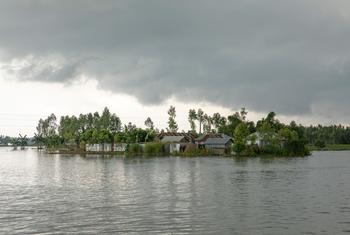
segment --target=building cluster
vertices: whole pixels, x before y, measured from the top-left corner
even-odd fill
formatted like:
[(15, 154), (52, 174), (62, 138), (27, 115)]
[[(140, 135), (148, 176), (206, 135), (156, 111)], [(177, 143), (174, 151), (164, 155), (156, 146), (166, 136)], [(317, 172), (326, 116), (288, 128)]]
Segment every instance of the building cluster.
[(207, 149), (212, 153), (217, 155), (221, 155), (229, 153), (231, 146), (233, 143), (233, 139), (225, 134), (216, 134), (212, 133), (208, 134), (203, 134), (196, 138), (194, 135), (186, 133), (174, 133), (168, 132), (166, 133), (162, 133), (158, 135), (156, 139), (164, 144), (169, 146), (169, 153), (180, 152), (185, 151), (187, 146), (191, 145), (195, 145), (199, 149)]
[[(161, 132), (157, 135), (154, 142), (161, 142), (165, 147), (165, 151), (170, 154), (179, 153), (184, 152), (188, 146), (195, 146), (195, 148), (208, 150), (211, 153), (217, 155), (222, 155), (230, 153), (233, 142), (233, 138), (224, 134), (216, 134), (212, 133), (206, 134), (202, 134), (197, 137), (190, 133)], [(127, 143), (117, 143), (113, 145), (109, 143), (103, 144), (86, 144), (86, 151), (91, 152), (109, 152), (113, 151), (118, 152), (122, 152), (126, 151), (127, 147)], [(146, 145), (142, 142), (139, 146), (143, 147)]]

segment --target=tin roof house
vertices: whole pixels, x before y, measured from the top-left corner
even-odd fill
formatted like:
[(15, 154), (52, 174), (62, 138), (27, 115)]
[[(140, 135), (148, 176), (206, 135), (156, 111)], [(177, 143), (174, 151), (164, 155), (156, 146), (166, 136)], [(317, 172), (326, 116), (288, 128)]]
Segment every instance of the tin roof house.
[(213, 154), (220, 155), (226, 154), (230, 152), (231, 146), (233, 143), (233, 139), (229, 136), (224, 134), (216, 133), (207, 133), (209, 134), (204, 134), (195, 139), (195, 143), (197, 144), (198, 148), (204, 148), (210, 150)]
[(165, 145), (166, 152), (169, 152), (170, 154), (178, 152), (183, 152), (188, 144), (194, 142), (194, 136), (190, 134), (186, 133), (178, 133), (168, 132), (166, 133), (164, 132), (157, 135), (156, 139), (162, 143), (166, 144)]
[(203, 144), (204, 148), (210, 150), (213, 154), (218, 155), (222, 155), (230, 153), (231, 147), (233, 143), (233, 139), (231, 137), (225, 136), (224, 137), (220, 137), (208, 138)]

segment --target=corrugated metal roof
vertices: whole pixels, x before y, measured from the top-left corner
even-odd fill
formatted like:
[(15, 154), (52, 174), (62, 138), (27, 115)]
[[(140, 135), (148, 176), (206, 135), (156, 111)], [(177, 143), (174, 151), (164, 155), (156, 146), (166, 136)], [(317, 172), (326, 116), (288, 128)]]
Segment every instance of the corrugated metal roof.
[(195, 137), (194, 136), (192, 133), (184, 133), (168, 132), (162, 132), (157, 135), (156, 139), (160, 140), (164, 138), (166, 136), (180, 136), (185, 137), (190, 141), (194, 140)]
[(232, 138), (208, 138), (204, 143), (204, 145), (215, 145), (226, 144), (230, 141), (232, 141)]
[(161, 140), (161, 142), (165, 143), (169, 142), (168, 143), (180, 142), (186, 137), (182, 136), (164, 136)]
[(204, 141), (209, 138), (231, 138), (231, 137), (225, 134), (221, 133), (210, 133), (206, 134), (202, 134), (194, 140), (198, 142)]
[(221, 136), (220, 134), (212, 133), (208, 133), (206, 134), (202, 134), (194, 140), (197, 141), (204, 141), (209, 138), (220, 138)]

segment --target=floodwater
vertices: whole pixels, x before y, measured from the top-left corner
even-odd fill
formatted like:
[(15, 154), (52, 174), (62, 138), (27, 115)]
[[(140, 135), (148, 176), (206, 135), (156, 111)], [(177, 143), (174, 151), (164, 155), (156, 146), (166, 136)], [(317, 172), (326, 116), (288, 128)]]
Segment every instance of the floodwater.
[(16, 151), (0, 147), (0, 234), (101, 234), (105, 233), (118, 234), (122, 233), (139, 234), (269, 234), (343, 234), (350, 233), (350, 152), (315, 152), (312, 156), (303, 158), (252, 158), (248, 159), (218, 158), (181, 158), (175, 157), (142, 159), (98, 157), (99, 156), (49, 155), (32, 150)]

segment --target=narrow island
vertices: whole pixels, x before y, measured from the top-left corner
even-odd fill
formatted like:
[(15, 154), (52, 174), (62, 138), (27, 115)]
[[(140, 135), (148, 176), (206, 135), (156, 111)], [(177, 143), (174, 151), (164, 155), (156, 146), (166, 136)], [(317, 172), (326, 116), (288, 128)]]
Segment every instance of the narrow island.
[(189, 157), (196, 156), (236, 156), (243, 157), (266, 156), (306, 156), (315, 150), (350, 150), (350, 128), (339, 125), (327, 126), (303, 126), (293, 121), (287, 125), (277, 120), (275, 112), (271, 112), (265, 117), (255, 123), (247, 119), (247, 112), (245, 108), (226, 117), (217, 112), (210, 116), (201, 109), (190, 109), (188, 113), (188, 121), (191, 129), (187, 131), (179, 131), (178, 125), (176, 121), (176, 110), (174, 106), (170, 106), (168, 113), (167, 130), (160, 130), (154, 126), (153, 120), (149, 117), (144, 121), (145, 128), (138, 127), (130, 122), (123, 125), (119, 117), (106, 107), (101, 114), (97, 112), (72, 116), (62, 116), (58, 122), (56, 115), (52, 114), (45, 119), (39, 120), (34, 137), (30, 139), (21, 135), (17, 138), (0, 136), (0, 145), (23, 149), (28, 144), (48, 153), (95, 154), (118, 156), (185, 156)]

